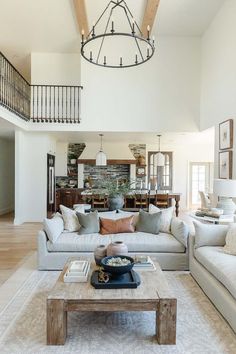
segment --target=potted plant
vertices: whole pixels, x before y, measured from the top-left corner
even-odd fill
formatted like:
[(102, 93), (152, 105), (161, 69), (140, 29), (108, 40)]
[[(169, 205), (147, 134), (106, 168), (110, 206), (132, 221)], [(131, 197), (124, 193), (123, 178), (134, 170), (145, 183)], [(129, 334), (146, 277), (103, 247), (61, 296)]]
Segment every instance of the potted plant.
[(108, 204), (109, 210), (116, 210), (121, 209), (124, 205), (124, 196), (128, 194), (131, 190), (131, 186), (135, 182), (123, 181), (113, 178), (114, 179), (109, 179), (101, 184), (101, 188), (99, 192), (100, 193), (106, 195), (108, 198)]
[(69, 158), (70, 164), (75, 165), (77, 161), (77, 156), (75, 154), (71, 153), (69, 156)]

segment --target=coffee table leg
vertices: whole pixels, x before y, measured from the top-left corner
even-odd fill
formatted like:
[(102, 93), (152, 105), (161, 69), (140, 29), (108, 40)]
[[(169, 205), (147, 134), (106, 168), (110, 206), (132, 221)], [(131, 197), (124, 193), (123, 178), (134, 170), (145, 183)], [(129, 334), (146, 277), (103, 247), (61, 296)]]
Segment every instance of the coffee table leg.
[(171, 345), (176, 344), (176, 317), (177, 303), (176, 299), (160, 299), (159, 302), (157, 309), (156, 316), (156, 330), (157, 340), (159, 344), (167, 344)]
[(64, 300), (54, 299), (56, 300), (47, 300), (47, 345), (64, 345), (66, 340), (67, 332), (67, 312), (65, 311), (64, 304)]

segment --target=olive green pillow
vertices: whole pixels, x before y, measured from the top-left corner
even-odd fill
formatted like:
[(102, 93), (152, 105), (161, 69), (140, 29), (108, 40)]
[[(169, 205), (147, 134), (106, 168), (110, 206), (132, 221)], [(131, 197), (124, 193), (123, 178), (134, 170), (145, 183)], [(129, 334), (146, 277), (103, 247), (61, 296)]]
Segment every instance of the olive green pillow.
[(88, 214), (84, 214), (82, 213), (76, 212), (77, 218), (78, 216), (79, 223), (81, 226), (78, 232), (79, 235), (97, 233), (99, 233), (100, 227), (99, 223), (98, 212), (96, 211)]
[(137, 231), (154, 234), (158, 234), (160, 230), (161, 218), (161, 212), (151, 214), (140, 209), (138, 222), (136, 226), (136, 231)]

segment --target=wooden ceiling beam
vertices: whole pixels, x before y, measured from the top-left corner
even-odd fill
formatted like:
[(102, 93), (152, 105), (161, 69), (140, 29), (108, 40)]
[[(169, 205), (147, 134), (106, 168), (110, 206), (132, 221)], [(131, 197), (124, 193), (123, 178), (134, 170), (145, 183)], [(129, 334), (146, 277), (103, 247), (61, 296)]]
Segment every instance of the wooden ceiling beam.
[(85, 0), (74, 0), (74, 4), (76, 16), (79, 28), (81, 34), (82, 36), (82, 31), (84, 31), (84, 36), (87, 37), (89, 33), (88, 19), (87, 16), (86, 8), (85, 4)]
[(161, 0), (147, 0), (146, 8), (145, 11), (142, 24), (141, 30), (144, 37), (147, 37), (147, 27), (150, 26), (150, 33), (152, 30), (152, 28), (154, 24), (155, 19), (160, 1)]

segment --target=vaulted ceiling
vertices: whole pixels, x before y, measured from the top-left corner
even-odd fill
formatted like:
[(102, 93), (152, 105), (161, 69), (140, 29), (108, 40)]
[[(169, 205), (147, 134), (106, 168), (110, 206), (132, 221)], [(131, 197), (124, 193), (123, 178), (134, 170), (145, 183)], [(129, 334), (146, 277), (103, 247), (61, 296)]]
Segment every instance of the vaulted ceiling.
[[(71, 53), (78, 52), (80, 45), (79, 33), (74, 8), (73, 0), (0, 0), (0, 49), (27, 78), (29, 78), (30, 66), (30, 52), (48, 52)], [(157, 17), (154, 24), (153, 31), (154, 35), (181, 36), (201, 36), (205, 31), (221, 6), (225, 0), (160, 0)], [(91, 26), (108, 2), (108, 0), (85, 0), (87, 10), (89, 25)], [(141, 24), (147, 0), (126, 0), (136, 19)]]

